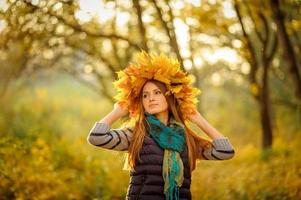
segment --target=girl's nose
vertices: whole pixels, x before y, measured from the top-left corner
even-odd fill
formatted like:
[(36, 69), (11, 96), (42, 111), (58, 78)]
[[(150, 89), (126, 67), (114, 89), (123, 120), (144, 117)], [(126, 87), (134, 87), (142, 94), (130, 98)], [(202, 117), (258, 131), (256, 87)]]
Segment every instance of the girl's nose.
[(153, 99), (153, 95), (150, 95), (150, 99), (148, 100), (152, 101)]

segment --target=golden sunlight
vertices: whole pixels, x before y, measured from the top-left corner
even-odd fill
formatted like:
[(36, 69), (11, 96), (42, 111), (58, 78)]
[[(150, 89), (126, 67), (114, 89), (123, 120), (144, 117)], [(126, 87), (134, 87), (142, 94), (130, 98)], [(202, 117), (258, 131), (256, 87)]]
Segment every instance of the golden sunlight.
[(93, 17), (97, 19), (98, 21), (102, 23), (105, 22), (110, 19), (113, 18), (114, 14), (114, 10), (115, 4), (114, 2), (105, 3), (101, 0), (91, 0), (87, 1), (83, 0), (79, 0), (79, 5), (80, 9), (77, 11), (75, 15), (77, 19), (78, 19), (82, 22), (86, 22), (90, 21)]
[[(89, 21), (94, 18), (101, 23), (103, 23), (111, 19), (116, 16), (117, 27), (126, 29), (125, 24), (129, 21), (131, 16), (130, 13), (124, 12), (115, 12), (116, 2), (110, 2), (106, 3), (102, 0), (93, 0), (87, 1), (83, 0), (79, 0), (79, 4), (80, 8), (75, 15), (77, 19), (84, 23)], [(220, 60), (233, 64), (236, 64), (238, 61), (238, 57), (236, 52), (228, 48), (220, 48), (212, 50), (206, 49), (202, 51), (202, 58), (197, 57), (194, 62), (197, 67), (201, 67), (203, 63), (203, 59), (211, 64), (218, 62)], [(176, 17), (174, 21), (175, 30), (177, 38), (177, 42), (179, 43), (180, 52), (184, 59), (184, 68), (189, 69), (193, 66), (189, 59), (191, 55), (189, 48), (189, 31), (188, 27), (185, 22), (181, 19)], [(230, 2), (225, 1), (224, 5), (224, 14), (228, 17), (233, 17), (233, 9), (229, 3)], [(210, 37), (204, 34), (200, 34), (199, 39), (210, 43), (214, 43), (216, 42), (215, 38)], [(198, 5), (202, 3), (198, 0), (189, 0), (188, 2), (194, 5)], [(182, 6), (183, 2), (177, 1), (172, 6), (178, 8)], [(147, 12), (145, 12), (143, 18), (145, 20), (152, 18)], [(239, 46), (238, 42), (235, 46)]]
[(219, 48), (219, 49), (212, 50), (214, 51), (208, 49), (204, 49), (202, 52), (204, 58), (206, 58), (206, 62), (207, 61), (211, 64), (213, 64), (221, 60), (222, 61), (227, 62), (230, 64), (234, 64), (238, 63), (238, 57), (237, 53), (233, 50), (228, 48)]

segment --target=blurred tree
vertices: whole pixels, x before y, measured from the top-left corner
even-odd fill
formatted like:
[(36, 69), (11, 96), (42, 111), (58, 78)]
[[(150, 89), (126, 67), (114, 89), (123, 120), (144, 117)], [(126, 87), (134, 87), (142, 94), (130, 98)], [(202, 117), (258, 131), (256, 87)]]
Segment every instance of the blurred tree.
[[(284, 57), (288, 63), (289, 67), (289, 73), (293, 80), (295, 84), (295, 93), (301, 104), (301, 76), (300, 71), (301, 65), (298, 61), (297, 56), (294, 50), (291, 40), (290, 40), (285, 20), (285, 14), (282, 10), (279, 0), (271, 0), (270, 3), (274, 16), (276, 24), (277, 24), (278, 31), (277, 31), (279, 39), (282, 44), (284, 48), (283, 55), (284, 53)], [(300, 0), (299, 2), (294, 2), (291, 4), (296, 4), (296, 8), (290, 8), (299, 10), (299, 14), (300, 14), (301, 4)], [(291, 30), (291, 32), (295, 34), (296, 36), (297, 41), (298, 39), (298, 33), (295, 33), (297, 32)], [(300, 45), (297, 45), (299, 48), (300, 49)]]
[[(271, 62), (276, 52), (277, 48), (277, 40), (274, 32), (272, 28), (273, 21), (268, 18), (268, 14), (269, 10), (264, 5), (259, 2), (256, 6), (253, 0), (251, 5), (249, 2), (244, 1), (238, 2), (240, 1), (235, 0), (234, 5), (241, 28), (242, 28), (243, 36), (248, 53), (245, 57), (249, 62), (251, 67), (249, 80), (251, 84), (251, 90), (253, 95), (259, 104), (260, 108), (261, 124), (263, 133), (262, 134), (262, 145), (263, 149), (272, 147), (272, 142), (273, 136), (271, 123), (270, 110), (269, 90), (268, 81), (268, 73), (271, 66)], [(242, 4), (246, 7), (246, 14), (249, 18), (254, 27), (254, 32), (253, 38), (247, 31), (247, 23), (243, 21), (243, 17), (241, 9)], [(256, 79), (260, 76), (259, 80)], [(260, 72), (260, 68), (262, 71)]]
[[(79, 9), (76, 1), (13, 1), (7, 2), (7, 8), (4, 10), (0, 10), (0, 16), (5, 22), (5, 26), (1, 33), (0, 47), (2, 56), (1, 58), (6, 62), (10, 62), (14, 61), (7, 50), (11, 48), (17, 40), (21, 46), (25, 45), (28, 47), (21, 54), (26, 62), (26, 65), (20, 61), (19, 65), (13, 64), (1, 69), (4, 73), (0, 73), (6, 78), (1, 80), (5, 83), (1, 85), (1, 92), (4, 94), (8, 81), (23, 74), (16, 72), (33, 72), (42, 68), (54, 68), (54, 63), (49, 61), (55, 61), (56, 67), (69, 73), (74, 75), (78, 80), (93, 87), (99, 94), (103, 94), (111, 100), (113, 95), (111, 90), (107, 88), (106, 79), (112, 80), (116, 76), (115, 72), (121, 68), (119, 57), (105, 56), (103, 49), (107, 47), (108, 42), (114, 47), (111, 52), (115, 52), (113, 49), (121, 49), (115, 46), (120, 40), (124, 46), (128, 47), (124, 51), (130, 52), (135, 49), (140, 49), (139, 45), (132, 41), (128, 38), (117, 34), (115, 32), (101, 31), (100, 24), (92, 20), (84, 26), (76, 17), (75, 11)], [(83, 75), (93, 72), (94, 79), (98, 80), (98, 84), (92, 83), (83, 78)], [(67, 57), (72, 57), (77, 59), (80, 63), (76, 63), (74, 67), (62, 60)], [(92, 57), (99, 62), (96, 64), (85, 64), (86, 56)], [(104, 76), (103, 69), (111, 72), (111, 74)], [(13, 76), (6, 70), (15, 71)], [(116, 55), (116, 53), (108, 53), (106, 55)], [(127, 58), (126, 63), (131, 59)]]
[[(275, 29), (275, 22), (273, 21), (272, 14), (267, 2), (259, 1), (217, 1), (213, 3), (209, 1), (203, 1), (199, 7), (192, 6), (186, 7), (183, 11), (183, 17), (187, 18), (188, 23), (190, 23), (190, 30), (191, 38), (197, 38), (190, 40), (191, 46), (201, 46), (206, 47), (209, 45), (213, 46), (228, 47), (235, 50), (243, 60), (237, 70), (229, 69), (243, 77), (250, 82), (250, 93), (258, 103), (260, 110), (262, 133), (262, 148), (270, 148), (272, 144), (272, 129), (270, 111), (271, 103), (269, 97), (269, 71), (276, 67), (272, 61), (277, 55), (279, 47)], [(236, 13), (236, 20), (230, 12), (225, 17), (225, 6), (229, 7), (232, 4)], [(245, 61), (247, 61), (250, 67), (249, 71), (245, 73)], [(203, 37), (209, 39), (201, 41), (200, 32)], [(209, 43), (210, 40), (214, 41), (214, 37), (218, 42)], [(192, 51), (193, 54), (198, 51)]]
[(142, 44), (142, 49), (146, 51), (147, 53), (149, 50), (147, 43), (146, 32), (144, 24), (142, 18), (142, 9), (140, 5), (139, 0), (133, 0), (133, 4), (135, 8), (136, 9), (138, 22), (140, 34), (141, 34)]
[[(169, 0), (165, 0), (165, 5), (161, 2), (166, 9), (163, 10), (167, 10), (167, 14), (164, 13), (156, 0), (152, 0), (153, 4), (156, 9), (159, 19), (169, 39), (169, 43), (173, 51), (176, 55), (178, 60), (179, 61), (182, 68), (184, 71), (184, 65), (183, 61), (179, 48), (177, 38), (175, 31), (174, 22), (174, 15), (171, 7), (169, 3)], [(163, 16), (164, 14), (168, 16), (169, 17), (165, 17)]]

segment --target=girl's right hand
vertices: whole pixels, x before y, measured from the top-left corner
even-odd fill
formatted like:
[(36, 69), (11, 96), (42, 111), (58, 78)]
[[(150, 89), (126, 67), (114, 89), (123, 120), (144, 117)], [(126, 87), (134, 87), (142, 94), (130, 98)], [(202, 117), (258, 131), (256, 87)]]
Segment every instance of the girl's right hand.
[(124, 108), (120, 106), (119, 102), (115, 103), (113, 108), (115, 113), (120, 117), (126, 116), (128, 113), (128, 109), (126, 107)]
[(129, 111), (125, 108), (122, 108), (119, 103), (120, 102), (118, 102), (114, 104), (114, 106), (113, 110), (102, 119), (98, 122), (103, 123), (105, 123), (109, 125), (111, 125), (116, 121), (127, 114), (128, 112)]

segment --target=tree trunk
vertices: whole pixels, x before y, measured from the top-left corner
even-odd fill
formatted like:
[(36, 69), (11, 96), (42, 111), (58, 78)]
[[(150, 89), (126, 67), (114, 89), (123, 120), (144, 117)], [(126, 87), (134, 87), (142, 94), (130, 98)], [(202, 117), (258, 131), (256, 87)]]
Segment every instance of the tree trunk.
[(148, 49), (146, 34), (146, 30), (143, 23), (142, 18), (142, 11), (141, 7), (139, 3), (139, 0), (133, 0), (133, 4), (135, 8), (137, 13), (139, 29), (141, 37), (142, 43), (142, 49), (146, 51), (147, 52), (149, 52), (149, 47)]
[[(265, 29), (266, 36), (262, 38), (258, 31), (256, 25), (255, 28), (258, 38), (262, 45), (262, 49), (257, 52), (250, 37), (246, 31), (245, 26), (243, 22), (242, 17), (240, 10), (238, 1), (234, 1), (234, 7), (237, 14), (238, 19), (242, 29), (243, 37), (246, 41), (246, 45), (250, 53), (250, 57), (245, 59), (249, 62), (251, 67), (249, 76), (249, 80), (252, 87), (257, 87), (252, 90), (252, 94), (259, 106), (260, 110), (260, 118), (262, 130), (262, 148), (265, 149), (271, 148), (273, 140), (272, 126), (271, 125), (270, 108), (268, 82), (268, 72), (271, 61), (275, 54), (277, 45), (276, 40), (270, 39), (272, 34), (268, 34), (271, 30), (268, 24), (268, 20), (263, 13), (258, 13), (263, 21)], [(260, 68), (263, 68), (263, 74), (260, 76), (262, 81), (260, 83), (256, 78)], [(273, 49), (269, 52), (267, 51), (270, 44)], [(256, 54), (260, 54), (257, 61)]]
[(175, 33), (175, 29), (173, 25), (174, 16), (173, 15), (171, 8), (168, 3), (169, 2), (166, 2), (169, 9), (168, 13), (170, 17), (170, 20), (168, 21), (164, 20), (163, 15), (161, 9), (158, 5), (156, 1), (157, 0), (152, 0), (158, 14), (159, 18), (166, 33), (169, 39), (169, 42), (172, 49), (174, 53), (175, 53), (180, 64), (181, 69), (184, 71), (185, 71), (184, 64), (183, 60), (180, 54), (179, 45), (178, 47), (177, 39)]
[(271, 0), (271, 5), (272, 9), (278, 29), (277, 33), (280, 40), (284, 48), (283, 54), (284, 52), (285, 59), (289, 64), (289, 72), (295, 84), (295, 92), (296, 96), (299, 100), (301, 103), (301, 79), (299, 70), (298, 66), (298, 62), (292, 45), (285, 27), (284, 20), (284, 16), (280, 8), (279, 1), (280, 0)]
[(259, 100), (260, 108), (261, 124), (263, 133), (262, 134), (262, 148), (265, 149), (271, 148), (273, 140), (273, 136), (271, 123), (270, 110), (269, 92), (268, 83), (268, 65), (266, 65), (265, 67), (264, 65), (264, 70), (262, 80), (262, 88), (260, 92), (260, 102)]

